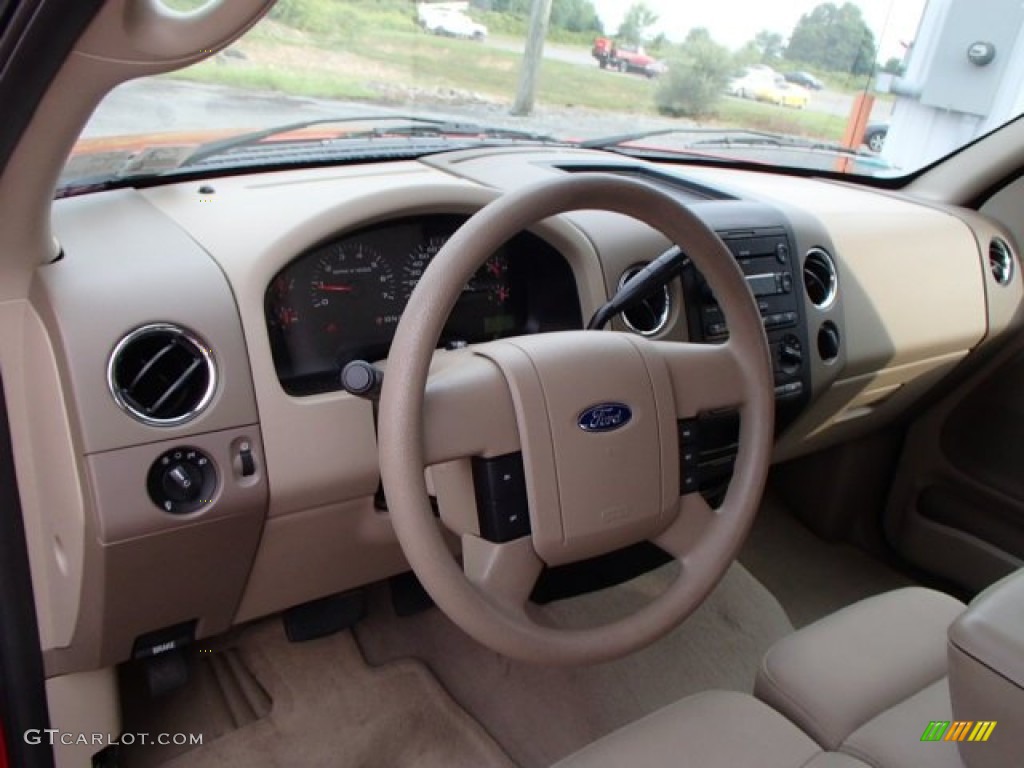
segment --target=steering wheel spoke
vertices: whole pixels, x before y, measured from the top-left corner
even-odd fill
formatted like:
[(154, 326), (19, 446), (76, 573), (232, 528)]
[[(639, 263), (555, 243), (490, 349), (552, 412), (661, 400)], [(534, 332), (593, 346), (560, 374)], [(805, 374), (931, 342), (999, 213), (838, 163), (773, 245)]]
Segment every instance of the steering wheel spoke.
[(702, 411), (738, 407), (744, 400), (744, 376), (739, 358), (730, 342), (718, 344), (675, 343), (662, 342), (656, 345), (670, 372), (678, 416), (682, 418), (693, 416)]
[(710, 527), (714, 525), (725, 512), (713, 509), (700, 493), (695, 493), (682, 497), (679, 514), (671, 526), (651, 541), (667, 553), (680, 560), (685, 560), (688, 556), (707, 534)]
[(534, 550), (529, 536), (505, 543), (493, 543), (477, 536), (465, 535), (462, 538), (463, 570), (469, 581), (509, 612), (518, 615), (525, 615), (525, 608), (543, 567), (543, 563)]
[(490, 361), (468, 349), (440, 354), (432, 366), (425, 393), (423, 414), (424, 428), (424, 461), (427, 466), (473, 456), (495, 456), (519, 451), (519, 440), (514, 408), (502, 372)]

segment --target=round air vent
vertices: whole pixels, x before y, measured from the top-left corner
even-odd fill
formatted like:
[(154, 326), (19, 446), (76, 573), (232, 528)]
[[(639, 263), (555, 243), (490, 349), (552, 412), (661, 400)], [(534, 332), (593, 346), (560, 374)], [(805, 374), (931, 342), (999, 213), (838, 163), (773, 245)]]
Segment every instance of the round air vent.
[(1014, 273), (1014, 256), (1009, 246), (1002, 238), (995, 238), (990, 242), (989, 253), (989, 265), (993, 276), (997, 283), (1004, 286), (1012, 281)]
[[(671, 294), (668, 286), (664, 286), (650, 294), (637, 305), (623, 313), (623, 321), (629, 329), (643, 336), (654, 336), (664, 330), (669, 321), (672, 305)], [(643, 269), (645, 265), (636, 265), (626, 270), (621, 277), (618, 285), (620, 289)]]
[(812, 304), (820, 309), (825, 309), (831, 306), (835, 300), (838, 289), (838, 281), (836, 268), (833, 260), (827, 251), (820, 248), (812, 248), (807, 254), (803, 268), (803, 276), (806, 293)]
[(139, 421), (153, 426), (173, 426), (189, 421), (201, 412), (211, 400), (216, 387), (216, 370), (209, 348), (194, 335), (180, 327), (168, 324), (151, 324), (135, 330), (120, 341), (113, 351), (108, 366), (108, 382), (112, 395), (119, 406)]

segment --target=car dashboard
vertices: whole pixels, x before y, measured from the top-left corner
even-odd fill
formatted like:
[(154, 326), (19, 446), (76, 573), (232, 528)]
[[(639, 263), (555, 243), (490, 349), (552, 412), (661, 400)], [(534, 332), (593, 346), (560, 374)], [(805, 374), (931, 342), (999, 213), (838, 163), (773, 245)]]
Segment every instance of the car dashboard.
[[(948, 374), (1018, 325), (1023, 286), (1017, 269), (1004, 282), (989, 262), (995, 242), (1017, 260), (1011, 235), (981, 216), (842, 182), (709, 167), (683, 167), (587, 150), (491, 147), (397, 162), (243, 175), (86, 195), (54, 203), (54, 226), (63, 256), (37, 271), (26, 329), (26, 375), (40, 387), (39, 412), (23, 415), (40, 425), (30, 460), (51, 469), (35, 503), (44, 512), (29, 531), (45, 660), (50, 675), (97, 668), (225, 631), (233, 625), (408, 570), (379, 491), (374, 404), (342, 390), (338, 372), (353, 359), (384, 364), (399, 315), (431, 259), (466, 218), (505, 192), (573, 173), (607, 172), (653, 184), (691, 208), (722, 238), (744, 272), (763, 319), (775, 374), (777, 463), (868, 432), (898, 418)], [(641, 267), (673, 246), (656, 230), (617, 214), (583, 209), (536, 223), (493, 254), (464, 287), (435, 353), (436, 366), (488, 339), (583, 328), (596, 309)], [(702, 275), (691, 267), (610, 327), (663, 342), (720, 343), (729, 327)], [(727, 484), (735, 453), (736, 413), (703, 413), (692, 488), (713, 500)], [(428, 474), (442, 508), (454, 466), (438, 466)], [(42, 401), (63, 405), (56, 415)]]

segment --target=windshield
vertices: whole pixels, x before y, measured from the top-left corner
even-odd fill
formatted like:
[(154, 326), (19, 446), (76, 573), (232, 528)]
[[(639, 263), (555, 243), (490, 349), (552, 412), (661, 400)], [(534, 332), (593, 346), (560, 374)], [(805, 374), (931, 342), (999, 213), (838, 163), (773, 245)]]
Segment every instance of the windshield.
[[(408, 0), (279, 0), (266, 18), (230, 47), (187, 69), (123, 84), (102, 102), (77, 143), (60, 181), (64, 195), (108, 184), (216, 170), (413, 157), (480, 144), (558, 142), (632, 154), (697, 162), (745, 162), (874, 176), (907, 175), (1016, 117), (1024, 101), (1024, 5), (1004, 0), (859, 0), (823, 4), (810, 0), (718, 0), (705, 4), (674, 0), (478, 0), (415, 3)], [(203, 4), (194, 0), (164, 0), (172, 9), (188, 10)]]

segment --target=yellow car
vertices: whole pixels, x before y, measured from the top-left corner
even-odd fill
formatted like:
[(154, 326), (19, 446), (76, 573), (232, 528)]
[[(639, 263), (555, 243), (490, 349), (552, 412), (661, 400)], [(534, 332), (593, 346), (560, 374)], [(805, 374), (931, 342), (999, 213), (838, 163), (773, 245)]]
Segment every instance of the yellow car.
[(753, 92), (753, 98), (758, 101), (766, 102), (782, 106), (787, 106), (802, 109), (807, 106), (810, 96), (807, 90), (800, 86), (779, 79), (775, 81), (769, 81), (759, 85)]

